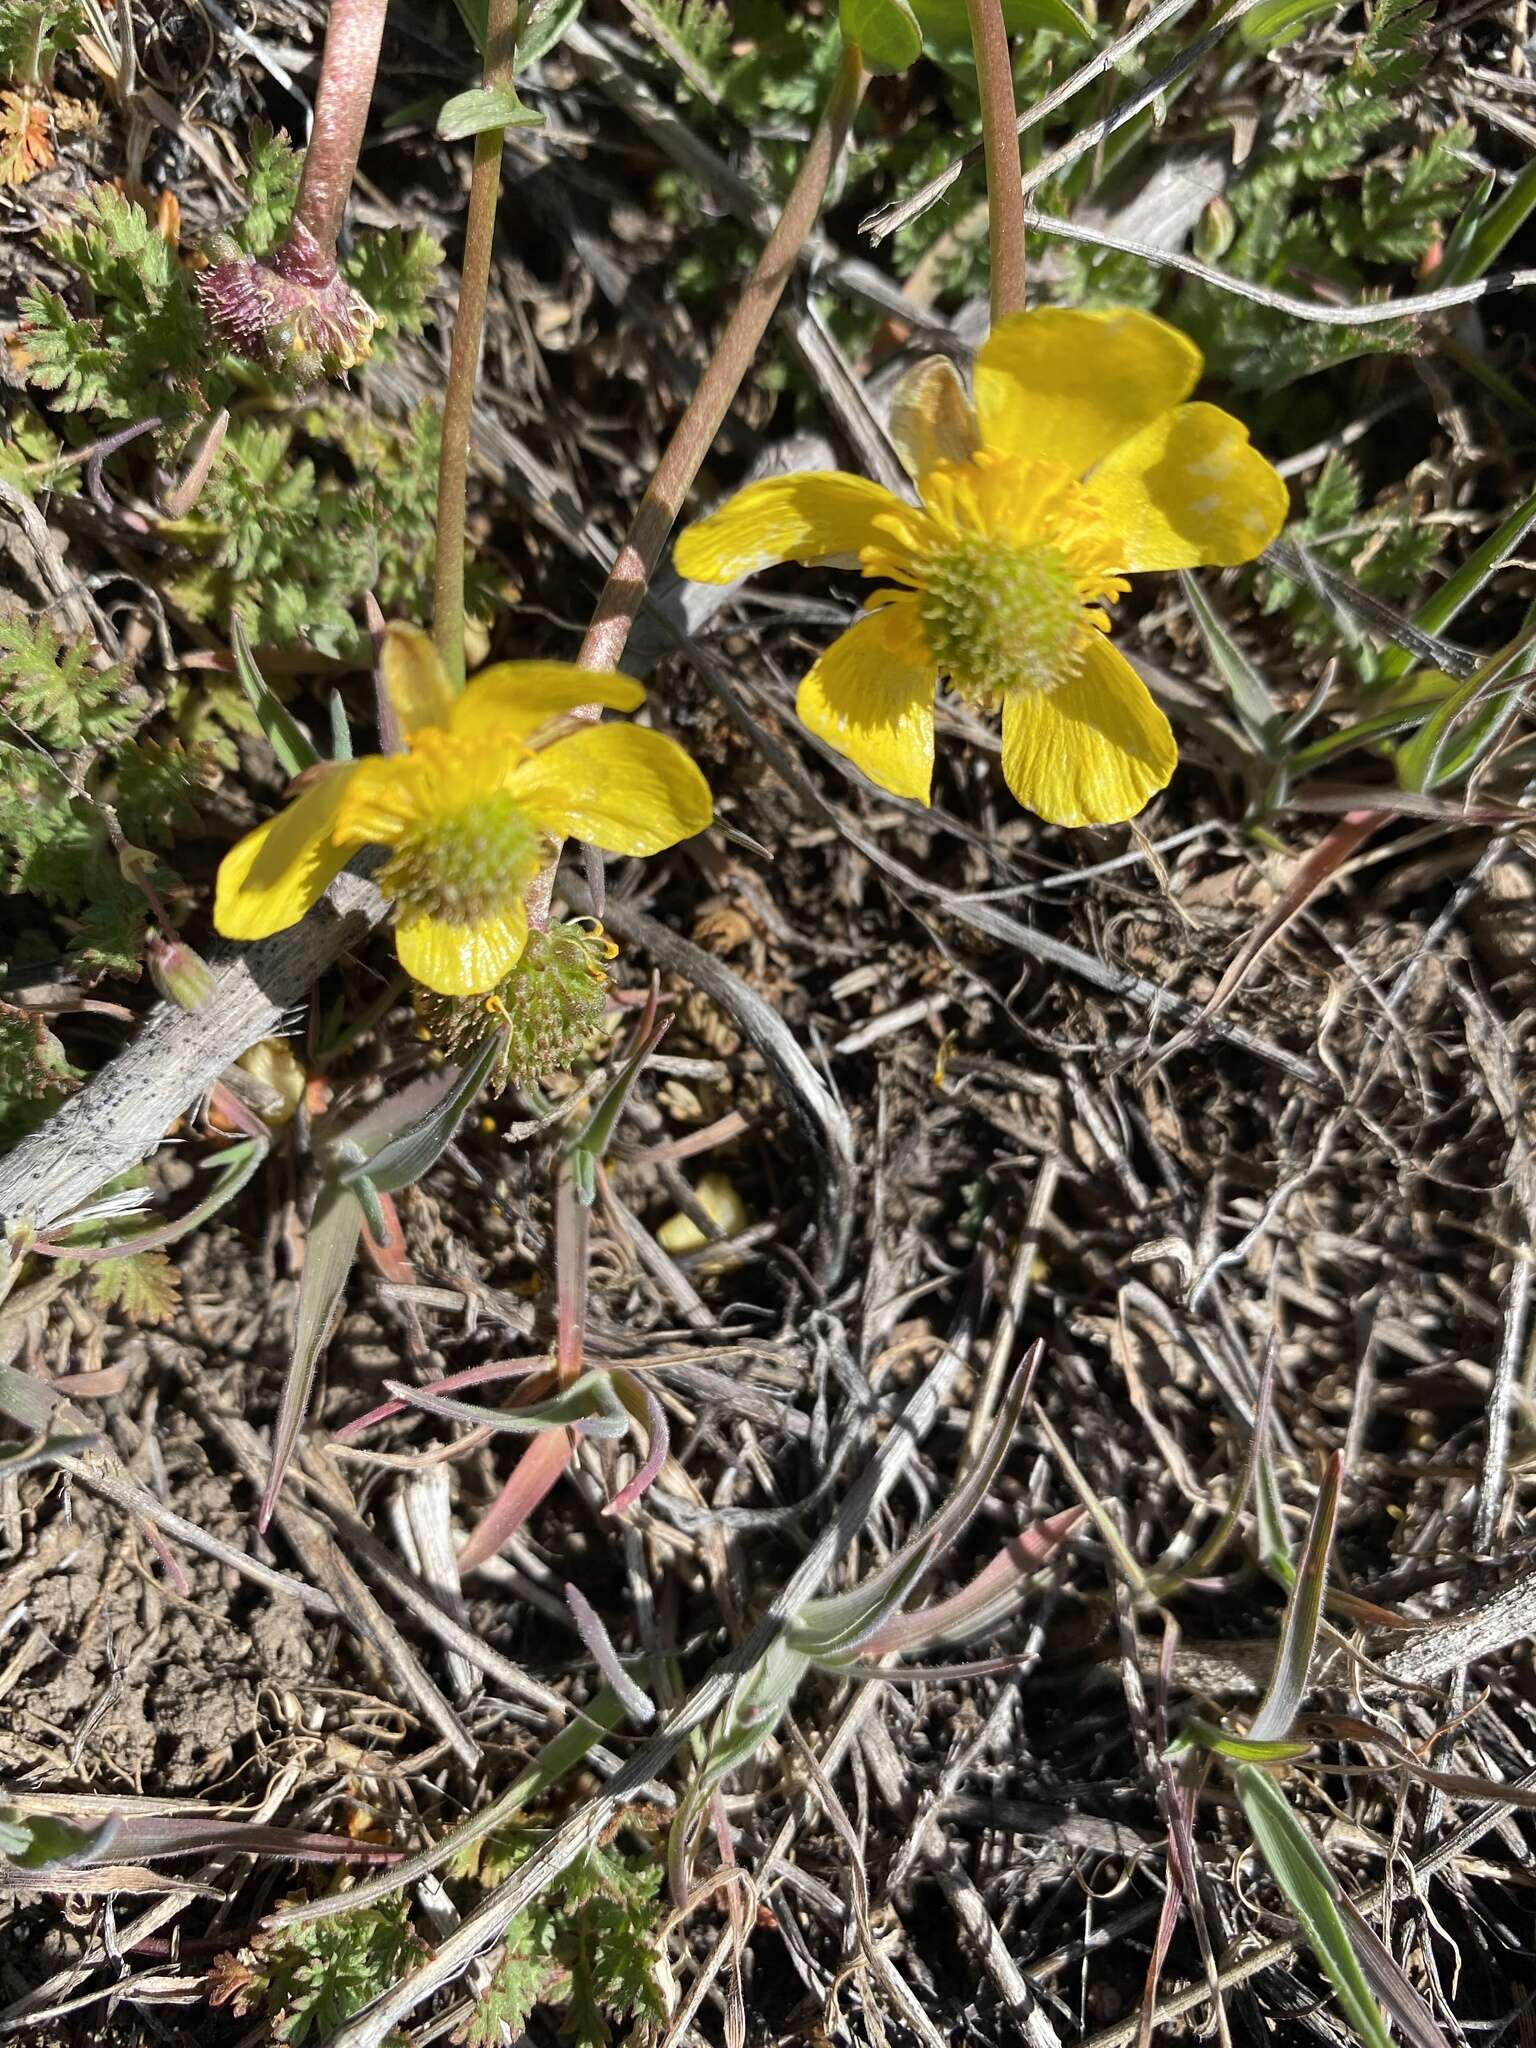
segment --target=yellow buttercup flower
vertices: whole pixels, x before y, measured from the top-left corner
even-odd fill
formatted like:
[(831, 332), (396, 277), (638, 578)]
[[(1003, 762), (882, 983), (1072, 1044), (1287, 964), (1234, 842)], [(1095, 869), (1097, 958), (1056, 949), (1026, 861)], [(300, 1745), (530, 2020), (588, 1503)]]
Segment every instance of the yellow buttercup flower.
[(631, 712), (645, 692), (628, 678), (550, 662), (505, 663), (488, 668), (455, 695), (426, 635), (398, 623), (386, 629), (382, 661), (384, 681), (407, 751), (308, 770), (295, 801), (232, 848), (218, 870), (214, 922), (222, 936), (242, 940), (262, 939), (299, 921), (357, 849), (374, 844), (390, 850), (375, 879), (396, 910), (396, 944), (402, 966), (424, 987), (445, 995), (475, 995), (493, 989), (519, 960), (529, 937), (524, 895), (557, 841), (568, 836), (617, 854), (651, 855), (703, 830), (713, 817), (709, 789), (692, 759), (669, 737), (625, 723), (577, 723), (569, 715), (586, 703)]
[(1107, 633), (1129, 572), (1238, 564), (1253, 559), (1275, 538), (1287, 514), (1287, 487), (1235, 418), (1208, 404), (1184, 402), (1203, 369), (1200, 351), (1172, 326), (1139, 311), (1040, 309), (1000, 320), (975, 358), (974, 407), (948, 362), (930, 358), (906, 377), (893, 405), (892, 434), (922, 501), (914, 506), (875, 483), (840, 472), (793, 475), (753, 484), (679, 536), (674, 559), (683, 576), (723, 584), (781, 562), (823, 563), (849, 559), (883, 586), (870, 595), (864, 615), (823, 654), (799, 685), (799, 718), (884, 790), (927, 803), (931, 795), (934, 686), (941, 680), (970, 705), (1001, 711), (1003, 775), (1018, 801), (1050, 822), (1071, 827), (1129, 819), (1170, 779), (1178, 756), (1168, 721)]

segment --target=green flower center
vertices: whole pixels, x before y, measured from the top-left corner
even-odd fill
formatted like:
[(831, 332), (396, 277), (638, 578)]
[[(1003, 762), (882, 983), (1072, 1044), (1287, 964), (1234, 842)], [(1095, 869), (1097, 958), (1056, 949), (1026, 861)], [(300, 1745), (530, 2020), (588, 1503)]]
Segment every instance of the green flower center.
[(1085, 615), (1081, 583), (1063, 550), (1044, 542), (1019, 545), (981, 536), (966, 539), (923, 562), (918, 612), (932, 660), (958, 694), (984, 708), (997, 705), (1005, 688), (1021, 685), (1049, 691), (1075, 673), (1089, 620)]
[(544, 840), (535, 824), (512, 798), (500, 795), (473, 807), (425, 819), (398, 843), (379, 875), (380, 888), (407, 913), (428, 916), (449, 924), (472, 925), (519, 902), (540, 866)]

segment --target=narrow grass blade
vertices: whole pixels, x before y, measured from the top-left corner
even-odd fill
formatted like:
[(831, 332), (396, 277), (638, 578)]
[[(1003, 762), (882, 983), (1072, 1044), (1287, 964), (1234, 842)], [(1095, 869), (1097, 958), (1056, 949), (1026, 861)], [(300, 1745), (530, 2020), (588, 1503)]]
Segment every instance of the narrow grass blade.
[(267, 1530), (308, 1407), (318, 1362), (336, 1321), (362, 1229), (363, 1209), (354, 1192), (339, 1182), (327, 1180), (321, 1183), (307, 1237), (293, 1352), (274, 1431), (271, 1464), (258, 1515), (258, 1530)]
[(1524, 663), (1531, 637), (1525, 634), (1517, 644), (1483, 666), (1445, 699), (1414, 733), (1395, 750), (1395, 765), (1399, 780), (1411, 791), (1428, 792), (1453, 784), (1471, 774), (1519, 713), (1532, 672)]
[(1077, 1493), (1136, 1600), (1145, 1599), (1151, 1590), (1145, 1573), (1126, 1543), (1118, 1527), (1076, 1463), (1066, 1445), (1043, 1411), (1037, 1410), (1035, 1420), (1071, 1485)]
[(1451, 2048), (1451, 2044), (1424, 1999), (1405, 1975), (1400, 1965), (1349, 1899), (1341, 1895), (1338, 1904), (1355, 1953), (1380, 2002), (1410, 2048)]
[(788, 1637), (799, 1651), (819, 1661), (834, 1659), (859, 1647), (896, 1614), (940, 1554), (957, 1539), (985, 1499), (1003, 1462), (1043, 1354), (1042, 1343), (1032, 1346), (990, 1428), (979, 1456), (945, 1503), (916, 1536), (880, 1570), (848, 1592), (810, 1601), (794, 1618)]
[[(1439, 635), (1458, 616), (1520, 545), (1536, 522), (1536, 493), (1531, 494), (1514, 511), (1420, 609), (1414, 623), (1426, 634)], [(1415, 655), (1399, 646), (1385, 651), (1377, 671), (1378, 684), (1399, 680), (1416, 665)]]
[(1263, 681), (1208, 600), (1198, 580), (1188, 572), (1180, 572), (1179, 582), (1208, 652), (1227, 689), (1243, 729), (1258, 753), (1267, 761), (1275, 759), (1277, 738), (1281, 722), (1278, 711)]
[(1315, 1745), (1309, 1740), (1276, 1738), (1263, 1740), (1236, 1735), (1197, 1716), (1189, 1716), (1184, 1725), (1183, 1735), (1206, 1750), (1231, 1762), (1251, 1764), (1270, 1764), (1296, 1761), (1310, 1753)]
[(1458, 285), (1484, 275), (1536, 206), (1536, 162), (1528, 163), (1492, 205), (1486, 204), (1494, 183), (1490, 176), (1478, 202), (1462, 217), (1448, 239), (1445, 252), (1434, 278), (1436, 288)]
[(1298, 862), (1279, 898), (1237, 952), (1195, 1021), (1161, 1050), (1154, 1065), (1160, 1066), (1197, 1037), (1201, 1028), (1225, 1009), (1272, 945), (1322, 891), (1365, 841), (1381, 827), (1381, 814), (1362, 809), (1349, 814)]
[(1280, 1644), (1269, 1686), (1248, 1731), (1249, 1740), (1261, 1742), (1287, 1737), (1306, 1693), (1326, 1589), (1327, 1570), (1342, 1483), (1342, 1458), (1335, 1452), (1329, 1459), (1312, 1518), (1305, 1550), (1285, 1612)]
[(1239, 1765), (1234, 1773), (1238, 1796), (1257, 1849), (1302, 1928), (1311, 1949), (1333, 1987), (1343, 2014), (1367, 2048), (1392, 2048), (1391, 2036), (1355, 1951), (1343, 1914), (1339, 1886), (1301, 1823), (1295, 1818), (1275, 1781), (1256, 1765)]

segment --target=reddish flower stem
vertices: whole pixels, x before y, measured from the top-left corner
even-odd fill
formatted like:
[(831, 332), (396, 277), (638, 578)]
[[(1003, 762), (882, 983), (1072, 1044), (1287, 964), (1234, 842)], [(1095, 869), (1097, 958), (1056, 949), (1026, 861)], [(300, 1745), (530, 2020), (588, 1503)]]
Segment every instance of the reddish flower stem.
[(607, 580), (577, 659), (581, 667), (605, 673), (617, 668), (648, 585), (685, 499), (749, 368), (805, 242), (817, 220), (831, 174), (839, 158), (867, 82), (858, 49), (845, 45), (839, 69), (783, 210), (685, 412), (666, 447)]
[(332, 0), (315, 99), (312, 131), (305, 155), (290, 235), (281, 253), (283, 274), (318, 288), (335, 274), (338, 242), (371, 104), (388, 0)]
[[(499, 195), (504, 129), (494, 128), (476, 135), (459, 293), (444, 400), (436, 518), (433, 635), (438, 655), (455, 686), (464, 681), (464, 564), (467, 479), (470, 433)], [(487, 89), (510, 84), (514, 76), (518, 0), (490, 0), (483, 79)]]
[[(805, 243), (817, 221), (831, 175), (841, 155), (868, 81), (858, 47), (845, 43), (834, 81), (782, 212), (685, 411), (666, 446), (607, 579), (577, 658), (578, 665), (595, 673), (617, 670), (650, 581), (689, 491), (752, 362)], [(533, 883), (526, 900), (531, 923), (540, 929), (547, 923), (559, 850)], [(580, 715), (596, 718), (600, 707), (588, 706)]]
[(980, 93), (989, 217), (991, 323), (1025, 309), (1027, 274), (1024, 207), (1012, 65), (1001, 0), (966, 0)]

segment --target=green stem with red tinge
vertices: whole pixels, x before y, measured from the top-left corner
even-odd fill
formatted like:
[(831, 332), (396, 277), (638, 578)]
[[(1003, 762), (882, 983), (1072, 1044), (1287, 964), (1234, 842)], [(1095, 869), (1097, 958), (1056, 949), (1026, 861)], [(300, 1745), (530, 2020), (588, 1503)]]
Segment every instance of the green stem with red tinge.
[(685, 412), (666, 447), (607, 580), (578, 656), (579, 666), (601, 673), (617, 668), (647, 588), (690, 489), (753, 360), (819, 212), (863, 94), (866, 77), (858, 48), (845, 44), (838, 72), (781, 214)]
[[(499, 196), (504, 129), (486, 129), (476, 136), (458, 300), (443, 411), (436, 521), (433, 638), (439, 657), (455, 687), (464, 682), (464, 567), (467, 479), (471, 425)], [(515, 72), (518, 0), (489, 0), (483, 81), (487, 90), (510, 85)]]
[[(868, 79), (858, 47), (845, 44), (834, 81), (782, 212), (685, 411), (668, 442), (611, 569), (577, 657), (578, 665), (594, 673), (617, 670), (647, 589), (690, 490), (747, 373), (806, 242), (817, 221), (830, 179), (844, 149)], [(559, 851), (530, 888), (527, 911), (536, 928), (547, 923)], [(597, 717), (599, 708), (589, 705), (582, 715)]]
[(1025, 308), (1027, 273), (1024, 207), (1012, 65), (1001, 0), (966, 0), (980, 94), (990, 239), (990, 303), (992, 324)]

